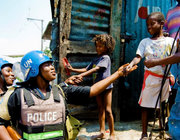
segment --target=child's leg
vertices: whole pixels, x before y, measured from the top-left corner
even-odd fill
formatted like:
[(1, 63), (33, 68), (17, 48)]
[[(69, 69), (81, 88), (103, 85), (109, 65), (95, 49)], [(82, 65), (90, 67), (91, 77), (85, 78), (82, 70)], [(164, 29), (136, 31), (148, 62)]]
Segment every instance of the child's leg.
[(112, 89), (111, 89), (107, 90), (107, 91), (104, 97), (105, 108), (107, 119), (109, 125), (110, 133), (110, 139), (113, 140), (115, 139), (114, 124), (114, 120), (111, 107), (112, 101)]
[(142, 112), (141, 116), (142, 124), (142, 136), (147, 136), (147, 132), (148, 118), (148, 109), (143, 107), (142, 106), (141, 112)]
[(101, 94), (103, 95), (98, 95), (96, 98), (98, 106), (99, 113), (98, 116), (99, 114), (99, 119), (100, 131), (101, 133), (105, 133), (105, 109), (104, 109), (103, 96), (105, 95)]
[(104, 99), (104, 93), (101, 94), (97, 96), (96, 95), (97, 106), (98, 104), (98, 109), (99, 113), (98, 111), (99, 115), (98, 113), (99, 117), (99, 121), (100, 129), (100, 134), (93, 136), (92, 139), (103, 138), (105, 137), (105, 109), (104, 105), (103, 101), (104, 103), (103, 97)]

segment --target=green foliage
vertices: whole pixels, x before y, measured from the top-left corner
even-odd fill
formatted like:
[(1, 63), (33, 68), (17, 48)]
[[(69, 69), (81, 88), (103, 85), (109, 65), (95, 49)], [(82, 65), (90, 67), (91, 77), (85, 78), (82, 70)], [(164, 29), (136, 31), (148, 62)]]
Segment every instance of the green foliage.
[(48, 48), (50, 47), (46, 47), (44, 50), (44, 52), (48, 57), (52, 58), (52, 53), (50, 49)]

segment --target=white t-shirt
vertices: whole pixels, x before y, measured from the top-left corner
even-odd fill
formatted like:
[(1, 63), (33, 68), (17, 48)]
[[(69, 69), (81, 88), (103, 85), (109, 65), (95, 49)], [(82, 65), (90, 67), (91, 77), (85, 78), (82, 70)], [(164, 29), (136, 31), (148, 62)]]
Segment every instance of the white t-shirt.
[[(170, 55), (171, 50), (174, 39), (170, 37), (163, 37), (157, 40), (153, 40), (149, 38), (146, 38), (141, 41), (138, 47), (136, 54), (141, 56), (141, 58), (144, 58), (144, 56), (146, 60), (149, 59), (157, 59), (161, 58), (161, 59), (166, 57)], [(145, 67), (145, 70), (148, 70), (152, 72), (157, 74), (162, 75), (164, 74), (165, 66), (159, 66), (161, 65), (150, 68)], [(176, 43), (175, 41), (174, 48), (172, 54), (174, 54), (176, 49)]]

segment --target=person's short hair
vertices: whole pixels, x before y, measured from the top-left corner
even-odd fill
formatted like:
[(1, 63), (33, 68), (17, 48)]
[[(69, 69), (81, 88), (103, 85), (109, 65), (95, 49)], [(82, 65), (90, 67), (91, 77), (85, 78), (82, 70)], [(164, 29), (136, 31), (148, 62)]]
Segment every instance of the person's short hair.
[(159, 23), (164, 22), (165, 22), (165, 18), (163, 14), (160, 12), (151, 12), (153, 13), (149, 14), (146, 20), (146, 21), (151, 17), (157, 18), (156, 19)]
[(99, 34), (101, 35), (96, 35), (93, 39), (94, 43), (95, 41), (95, 46), (97, 42), (99, 42), (103, 44), (107, 49), (108, 53), (107, 51), (108, 54), (112, 53), (115, 47), (115, 42), (114, 38), (110, 35), (106, 34)]

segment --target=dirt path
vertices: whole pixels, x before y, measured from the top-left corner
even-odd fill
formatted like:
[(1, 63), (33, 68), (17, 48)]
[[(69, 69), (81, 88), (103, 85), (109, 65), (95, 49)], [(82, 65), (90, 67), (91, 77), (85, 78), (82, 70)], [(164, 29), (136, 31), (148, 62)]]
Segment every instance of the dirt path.
[[(132, 122), (119, 122), (115, 123), (115, 128), (116, 140), (139, 140), (141, 135), (141, 122), (139, 121), (134, 121)], [(99, 130), (99, 126), (98, 121), (86, 121), (85, 125), (82, 128), (76, 140), (91, 140), (91, 136), (98, 134)], [(159, 133), (157, 132), (155, 133), (153, 133), (153, 140), (154, 140), (156, 136), (158, 136)], [(109, 135), (109, 131), (106, 123), (107, 132), (106, 130), (107, 139), (105, 140), (107, 140)], [(149, 127), (148, 132), (150, 132), (151, 128), (152, 127)], [(158, 137), (157, 140), (160, 140)], [(151, 124), (153, 123), (151, 122), (150, 122)], [(165, 136), (168, 137), (168, 135)]]

